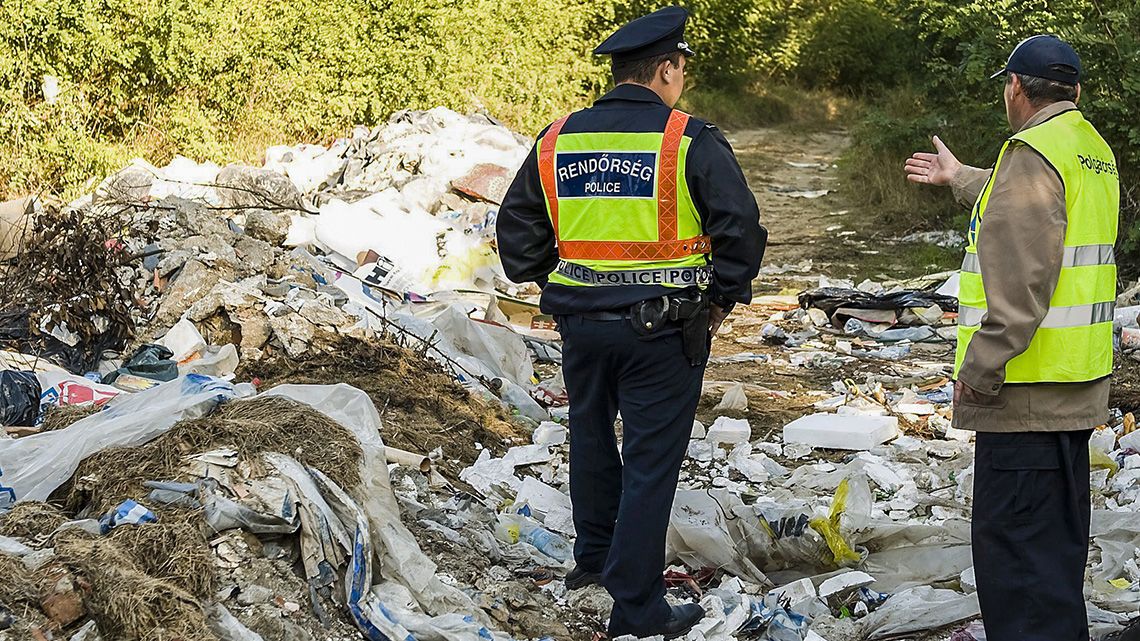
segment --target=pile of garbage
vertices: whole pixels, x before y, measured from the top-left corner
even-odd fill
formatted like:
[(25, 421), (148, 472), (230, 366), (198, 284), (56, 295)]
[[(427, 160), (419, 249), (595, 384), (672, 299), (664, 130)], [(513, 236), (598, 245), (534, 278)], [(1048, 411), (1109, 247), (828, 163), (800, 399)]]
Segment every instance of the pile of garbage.
[[(531, 144), (489, 118), (437, 110), (397, 113), (383, 127), (359, 128), (328, 146), (270, 147), (261, 166), (219, 166), (178, 157), (162, 168), (138, 159), (69, 205), (30, 199), (0, 209), (0, 424), (0, 635), (0, 639), (177, 639), (182, 641), (583, 639), (603, 631), (613, 602), (598, 585), (567, 592), (561, 578), (573, 564), (566, 394), (558, 335), (535, 303), (537, 290), (505, 279), (493, 244), (497, 206)], [(701, 602), (708, 616), (686, 637), (691, 640), (843, 641), (895, 638), (982, 640), (968, 540), (974, 457), (970, 433), (953, 429), (949, 374), (955, 329), (956, 273), (934, 274), (901, 282), (845, 281), (814, 275), (811, 264), (764, 268), (770, 293), (739, 309), (719, 332), (671, 516), (665, 577), (669, 600)], [(1093, 631), (1114, 629), (1140, 608), (1140, 434), (1127, 407), (1093, 435), (1094, 535), (1087, 589)], [(1134, 358), (1140, 343), (1136, 301), (1120, 302), (1119, 347)]]
[[(536, 306), (513, 296), (526, 290), (505, 281), (493, 247), (495, 208), (530, 144), (487, 118), (438, 110), (400, 113), (376, 129), (359, 128), (329, 147), (270, 148), (263, 167), (198, 163), (179, 157), (161, 169), (138, 159), (72, 204), (29, 199), (3, 205), (5, 265), (0, 275), (0, 393), (4, 397), (0, 454), (0, 529), (9, 577), (1, 596), (0, 638), (157, 639), (310, 639), (507, 638), (486, 614), (499, 601), (444, 583), (408, 528), (389, 484), (389, 465), (406, 466), (443, 487), (488, 446), (500, 452), (551, 416), (546, 401), (566, 397), (556, 374), (559, 348)], [(540, 388), (535, 364), (551, 373)]]

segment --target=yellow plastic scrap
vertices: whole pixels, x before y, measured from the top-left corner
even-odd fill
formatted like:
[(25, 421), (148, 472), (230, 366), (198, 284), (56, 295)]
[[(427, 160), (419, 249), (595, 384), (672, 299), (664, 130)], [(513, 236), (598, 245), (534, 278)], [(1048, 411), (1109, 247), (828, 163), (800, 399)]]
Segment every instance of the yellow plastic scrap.
[(1128, 579), (1122, 578), (1118, 578), (1108, 581), (1111, 585), (1119, 589), (1129, 589), (1132, 584)]
[(861, 560), (861, 556), (844, 539), (840, 531), (840, 519), (844, 511), (849, 490), (848, 480), (844, 479), (839, 484), (836, 491), (828, 518), (818, 517), (811, 519), (808, 524), (823, 537), (834, 557), (834, 561), (839, 567), (847, 563), (857, 563)]
[(1089, 451), (1090, 453), (1090, 466), (1093, 470), (1104, 469), (1109, 470), (1109, 475), (1113, 477), (1119, 470), (1119, 465), (1109, 455), (1097, 448), (1090, 445)]

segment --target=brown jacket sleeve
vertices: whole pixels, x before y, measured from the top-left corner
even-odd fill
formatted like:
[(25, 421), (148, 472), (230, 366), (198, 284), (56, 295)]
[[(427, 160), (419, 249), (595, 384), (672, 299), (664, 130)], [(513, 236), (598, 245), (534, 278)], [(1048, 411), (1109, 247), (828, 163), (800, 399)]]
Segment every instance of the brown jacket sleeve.
[(951, 182), (951, 186), (953, 194), (958, 203), (967, 208), (972, 208), (992, 173), (992, 169), (981, 169), (964, 164), (955, 175)]
[[(958, 379), (977, 392), (990, 395), (998, 394), (1005, 379), (1005, 367), (1009, 360), (1024, 352), (1046, 314), (1062, 268), (1067, 220), (1063, 182), (1054, 169), (1035, 150), (1013, 142), (1007, 151), (996, 176), (978, 236), (978, 256), (985, 289), (987, 311), (967, 350)], [(982, 175), (976, 174), (968, 181), (971, 185)]]

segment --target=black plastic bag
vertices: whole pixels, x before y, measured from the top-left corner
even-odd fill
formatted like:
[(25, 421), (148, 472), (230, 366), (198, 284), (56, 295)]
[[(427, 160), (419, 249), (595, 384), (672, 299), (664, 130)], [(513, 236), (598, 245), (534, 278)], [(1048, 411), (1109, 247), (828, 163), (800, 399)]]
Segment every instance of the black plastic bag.
[(37, 378), (33, 372), (25, 371), (4, 370), (0, 372), (0, 425), (7, 426), (34, 426), (37, 422), (39, 413), (41, 388)]
[(120, 375), (129, 374), (160, 382), (165, 382), (177, 378), (178, 374), (177, 362), (171, 360), (174, 352), (163, 346), (154, 343), (141, 346), (122, 367), (105, 375), (101, 381), (105, 384), (112, 384)]

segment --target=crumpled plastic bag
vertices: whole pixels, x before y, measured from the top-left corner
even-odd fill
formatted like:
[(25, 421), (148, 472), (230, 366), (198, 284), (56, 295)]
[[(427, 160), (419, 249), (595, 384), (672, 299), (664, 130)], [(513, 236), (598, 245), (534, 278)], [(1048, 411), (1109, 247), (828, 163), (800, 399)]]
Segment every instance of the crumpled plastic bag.
[(747, 410), (748, 406), (748, 401), (743, 384), (738, 382), (728, 387), (718, 405), (714, 407), (714, 411), (736, 410), (741, 411)]
[(1091, 444), (1089, 445), (1090, 460), (1090, 467), (1092, 470), (1107, 469), (1110, 477), (1116, 474), (1120, 468), (1117, 462), (1105, 452)]
[(744, 508), (743, 503), (739, 497), (723, 490), (700, 491), (696, 490), (681, 490), (676, 493), (670, 519), (667, 537), (668, 558), (678, 558), (690, 567), (718, 567), (754, 583), (770, 585), (768, 578), (746, 555), (745, 533), (741, 526), (742, 519), (731, 517), (737, 508)]
[(0, 425), (7, 426), (34, 426), (38, 421), (41, 389), (39, 381), (34, 373), (29, 371), (19, 371), (5, 370), (0, 372)]
[(850, 490), (850, 484), (849, 479), (843, 479), (837, 488), (828, 518), (818, 517), (812, 518), (809, 522), (810, 527), (820, 533), (824, 538), (833, 555), (835, 564), (841, 567), (859, 563), (863, 557), (845, 540), (840, 530), (840, 521), (846, 507)]
[(873, 640), (885, 637), (938, 628), (979, 616), (980, 608), (977, 593), (965, 595), (952, 590), (938, 589), (928, 586), (918, 586), (893, 595), (881, 606), (861, 621), (862, 638)]

